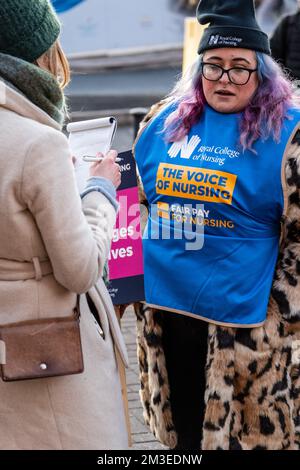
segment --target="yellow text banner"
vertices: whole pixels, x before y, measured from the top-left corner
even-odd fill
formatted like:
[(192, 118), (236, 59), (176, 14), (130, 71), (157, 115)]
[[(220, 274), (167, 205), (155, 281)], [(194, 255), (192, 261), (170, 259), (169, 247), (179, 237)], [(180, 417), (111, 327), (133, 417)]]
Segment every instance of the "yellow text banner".
[(232, 198), (237, 179), (237, 175), (225, 172), (196, 167), (190, 167), (165, 163), (161, 163), (158, 168), (156, 182), (156, 193), (180, 198), (193, 199), (204, 201), (219, 203), (232, 204)]

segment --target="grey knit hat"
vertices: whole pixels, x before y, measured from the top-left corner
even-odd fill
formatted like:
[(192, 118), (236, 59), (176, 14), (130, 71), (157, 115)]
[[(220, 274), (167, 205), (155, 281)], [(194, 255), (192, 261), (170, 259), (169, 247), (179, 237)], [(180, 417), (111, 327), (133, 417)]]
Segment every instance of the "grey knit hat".
[(20, 58), (29, 62), (33, 62), (51, 47), (57, 39), (59, 35), (61, 26), (58, 18), (49, 0), (0, 0), (0, 52), (8, 54)]

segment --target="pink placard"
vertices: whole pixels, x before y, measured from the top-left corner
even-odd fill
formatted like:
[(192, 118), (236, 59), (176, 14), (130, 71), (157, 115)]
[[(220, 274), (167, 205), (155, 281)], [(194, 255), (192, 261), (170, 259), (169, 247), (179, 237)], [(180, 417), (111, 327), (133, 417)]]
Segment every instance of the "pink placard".
[(143, 267), (142, 244), (142, 240), (140, 224), (140, 214), (138, 194), (138, 187), (133, 187), (127, 189), (121, 190), (117, 192), (117, 197), (120, 207), (114, 231), (114, 235), (109, 256), (109, 278), (112, 280), (141, 275), (144, 273)]

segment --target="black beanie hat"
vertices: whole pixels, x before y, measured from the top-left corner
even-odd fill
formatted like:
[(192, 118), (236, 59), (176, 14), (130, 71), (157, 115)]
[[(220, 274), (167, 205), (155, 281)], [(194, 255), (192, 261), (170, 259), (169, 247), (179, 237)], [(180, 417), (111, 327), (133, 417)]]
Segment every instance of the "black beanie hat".
[(205, 29), (199, 45), (198, 54), (202, 53), (207, 50), (211, 49), (227, 47), (235, 47), (249, 49), (267, 54), (271, 54), (268, 36), (260, 28), (256, 20), (254, 4), (254, 0), (200, 0), (197, 9), (197, 18), (200, 24), (205, 25), (209, 23), (209, 26)]

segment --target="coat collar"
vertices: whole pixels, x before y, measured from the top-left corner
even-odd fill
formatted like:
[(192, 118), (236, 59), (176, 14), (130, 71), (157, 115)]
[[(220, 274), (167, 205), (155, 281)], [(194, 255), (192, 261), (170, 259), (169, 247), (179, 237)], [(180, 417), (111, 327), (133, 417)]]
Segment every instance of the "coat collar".
[(61, 126), (45, 112), (26, 98), (23, 94), (18, 91), (11, 85), (2, 79), (0, 79), (0, 107), (2, 107), (12, 111), (24, 117), (31, 119), (58, 130), (61, 130)]

